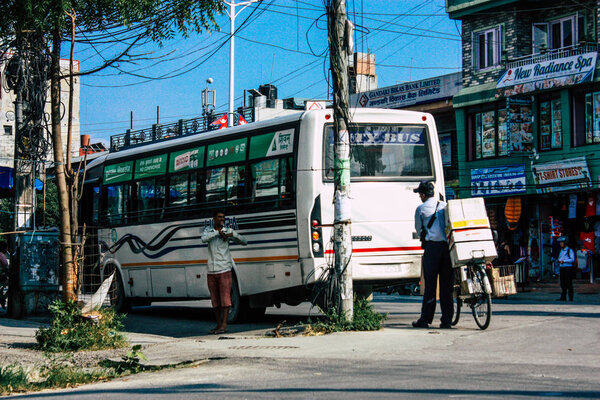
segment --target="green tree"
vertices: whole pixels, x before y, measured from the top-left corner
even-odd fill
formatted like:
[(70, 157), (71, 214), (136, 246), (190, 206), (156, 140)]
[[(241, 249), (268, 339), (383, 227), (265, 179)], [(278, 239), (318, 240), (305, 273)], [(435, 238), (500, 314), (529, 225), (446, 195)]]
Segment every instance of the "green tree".
[[(218, 28), (214, 18), (225, 9), (221, 0), (11, 0), (1, 0), (0, 5), (0, 41), (6, 45), (16, 39), (17, 44), (25, 36), (28, 43), (34, 43), (52, 56), (49, 77), (50, 88), (51, 130), (60, 220), (60, 236), (63, 271), (62, 282), (64, 299), (74, 299), (74, 246), (68, 244), (77, 243), (77, 227), (78, 176), (71, 168), (70, 139), (67, 143), (67, 155), (64, 154), (62, 141), (60, 88), (62, 79), (72, 79), (74, 75), (82, 75), (94, 72), (111, 65), (129, 54), (132, 48), (148, 41), (162, 42), (180, 34), (186, 37), (191, 33)], [(63, 42), (71, 41), (71, 56), (73, 52), (75, 26), (85, 34), (105, 34), (105, 39), (122, 40), (127, 45), (124, 51), (111, 57), (104, 57), (106, 62), (97, 68), (84, 72), (61, 74), (60, 61)]]

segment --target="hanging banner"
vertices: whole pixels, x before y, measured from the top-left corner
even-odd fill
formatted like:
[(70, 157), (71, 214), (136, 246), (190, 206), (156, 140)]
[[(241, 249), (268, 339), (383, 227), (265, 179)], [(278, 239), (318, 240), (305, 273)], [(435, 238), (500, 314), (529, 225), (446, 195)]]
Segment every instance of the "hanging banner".
[(249, 155), (250, 159), (266, 157), (290, 153), (293, 151), (294, 129), (289, 129), (251, 137)]
[(246, 138), (234, 140), (213, 144), (208, 146), (208, 151), (207, 166), (221, 165), (223, 164), (235, 162), (244, 161), (246, 157)]
[(525, 165), (516, 165), (485, 168), (471, 169), (471, 193), (473, 197), (511, 194), (526, 193), (526, 180)]
[(592, 81), (596, 64), (597, 56), (597, 51), (588, 53), (539, 62), (535, 62), (506, 70), (497, 82), (497, 88), (502, 95), (507, 96), (556, 87), (571, 85)]
[(133, 175), (133, 161), (118, 164), (105, 166), (104, 171), (104, 177), (103, 181), (104, 185), (117, 183), (131, 180)]
[(204, 160), (204, 147), (200, 147), (198, 148), (190, 149), (171, 153), (170, 157), (170, 161), (169, 172), (177, 172), (198, 168), (203, 166)]
[(135, 175), (136, 179), (150, 177), (165, 174), (167, 165), (167, 155), (165, 154), (138, 160), (136, 161), (135, 170)]
[(591, 179), (587, 163), (585, 157), (578, 157), (572, 159), (562, 160), (554, 162), (535, 164), (532, 167), (532, 172), (538, 193), (545, 193), (585, 188), (591, 187)]
[(440, 148), (442, 159), (442, 164), (445, 166), (452, 166), (452, 138), (450, 134), (439, 134), (439, 140)]
[(358, 108), (397, 108), (444, 99), (451, 98), (462, 88), (462, 73), (459, 72), (429, 79), (402, 83), (397, 85), (381, 88), (366, 92), (350, 95), (350, 106)]

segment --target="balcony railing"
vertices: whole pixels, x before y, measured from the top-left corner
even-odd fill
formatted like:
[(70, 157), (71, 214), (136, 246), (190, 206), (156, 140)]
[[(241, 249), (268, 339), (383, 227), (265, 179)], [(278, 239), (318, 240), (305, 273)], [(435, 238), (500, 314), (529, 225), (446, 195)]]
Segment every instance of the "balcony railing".
[(506, 63), (506, 69), (512, 69), (523, 66), (548, 61), (574, 56), (591, 52), (598, 52), (598, 45), (595, 43), (580, 43), (578, 44), (557, 49), (548, 50), (539, 53), (513, 59)]
[[(117, 151), (140, 145), (173, 138), (212, 131), (218, 129), (219, 125), (210, 125), (218, 116), (227, 113), (216, 113), (212, 116), (208, 117), (201, 117), (185, 120), (180, 120), (176, 122), (167, 124), (156, 124), (144, 129), (132, 131), (128, 130), (124, 133), (110, 136), (110, 151)], [(242, 110), (241, 115), (245, 118), (247, 122), (253, 122), (253, 116), (252, 109), (248, 108)]]

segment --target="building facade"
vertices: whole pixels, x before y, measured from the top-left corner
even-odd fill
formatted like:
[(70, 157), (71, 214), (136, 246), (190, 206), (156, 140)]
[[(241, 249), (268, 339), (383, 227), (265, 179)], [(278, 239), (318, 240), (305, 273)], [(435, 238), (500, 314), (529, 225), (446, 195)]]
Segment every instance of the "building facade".
[[(0, 167), (8, 167), (12, 168), (14, 164), (15, 134), (16, 129), (15, 112), (15, 94), (11, 91), (5, 90), (4, 81), (4, 68), (6, 64), (6, 60), (0, 60), (0, 82), (1, 86), (0, 93)], [(80, 88), (79, 77), (74, 78), (73, 103), (73, 116), (72, 129), (73, 135), (71, 139), (71, 143), (72, 155), (79, 155), (80, 140), (79, 136), (80, 132), (80, 122), (79, 118), (80, 102)], [(68, 80), (61, 81), (61, 106), (63, 114), (61, 121), (62, 134), (64, 150), (66, 155), (67, 143), (67, 112), (69, 91)], [(69, 70), (69, 60), (61, 60), (61, 69), (67, 73)], [(50, 113), (49, 94), (49, 88), (46, 107), (46, 114), (49, 118)], [(53, 161), (53, 154), (51, 149), (46, 159), (50, 162)], [(75, 61), (75, 71), (79, 71), (79, 62)]]
[(492, 225), (503, 239), (510, 244), (512, 262), (524, 255), (529, 261), (529, 277), (541, 279), (553, 274), (552, 258), (557, 249), (556, 236), (567, 235), (573, 248), (589, 250), (582, 259), (588, 270), (598, 241), (594, 232), (600, 233), (600, 79), (598, 68), (599, 20), (599, 1), (586, 1), (446, 0), (446, 9), (451, 19), (462, 21), (463, 88), (453, 98), (456, 117), (459, 172), (458, 196), (462, 197), (485, 196)]

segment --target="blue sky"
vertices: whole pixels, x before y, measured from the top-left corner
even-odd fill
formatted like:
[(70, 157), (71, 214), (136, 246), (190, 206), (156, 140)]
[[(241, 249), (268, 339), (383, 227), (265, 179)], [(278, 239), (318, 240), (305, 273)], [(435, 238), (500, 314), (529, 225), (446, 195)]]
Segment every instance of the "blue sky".
[[(80, 111), (81, 134), (91, 134), (93, 142), (104, 140), (129, 128), (131, 111), (133, 114), (133, 129), (141, 129), (156, 123), (156, 107), (160, 106), (160, 122), (164, 123), (202, 115), (201, 91), (205, 88), (207, 77), (215, 79), (211, 87), (216, 90), (217, 110), (227, 111), (229, 84), (229, 42), (217, 50), (227, 39), (229, 32), (229, 17), (223, 16), (217, 20), (222, 31), (192, 35), (187, 40), (179, 37), (160, 46), (153, 44), (136, 49), (135, 53), (144, 55), (145, 59), (134, 65), (123, 63), (95, 74), (81, 78)], [(327, 77), (327, 36), (323, 0), (264, 0), (257, 10), (253, 4), (241, 12), (236, 19), (236, 28), (249, 19), (235, 38), (235, 108), (241, 104), (244, 89), (258, 88), (260, 84), (272, 83), (277, 86), (279, 98), (299, 97), (323, 99), (328, 96)], [(347, 0), (349, 15), (356, 26), (355, 51), (374, 53), (379, 87), (460, 71), (461, 61), (460, 22), (451, 21), (445, 12), (443, 0)], [(83, 72), (102, 63), (100, 53), (104, 58), (119, 50), (108, 44), (95, 48), (76, 47), (76, 58), (80, 60)], [(123, 73), (124, 70), (149, 77), (165, 77), (165, 79), (147, 79)]]

